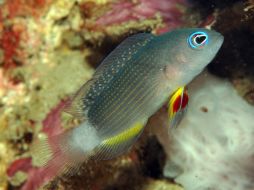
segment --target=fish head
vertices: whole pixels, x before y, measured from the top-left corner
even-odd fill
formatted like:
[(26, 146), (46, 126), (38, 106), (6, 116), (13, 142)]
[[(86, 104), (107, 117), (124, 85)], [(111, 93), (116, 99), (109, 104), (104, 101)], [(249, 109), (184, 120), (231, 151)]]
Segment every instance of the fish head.
[[(179, 79), (183, 83), (178, 85), (184, 85), (190, 81), (194, 77), (198, 74), (210, 63), (217, 53), (222, 45), (224, 38), (221, 34), (215, 31), (202, 28), (187, 28), (185, 29), (177, 29), (165, 35), (163, 40), (166, 47), (164, 51), (169, 51), (164, 55), (167, 55), (167, 62), (165, 61), (166, 66), (167, 74), (174, 78), (180, 77)], [(171, 75), (176, 72), (177, 76)]]

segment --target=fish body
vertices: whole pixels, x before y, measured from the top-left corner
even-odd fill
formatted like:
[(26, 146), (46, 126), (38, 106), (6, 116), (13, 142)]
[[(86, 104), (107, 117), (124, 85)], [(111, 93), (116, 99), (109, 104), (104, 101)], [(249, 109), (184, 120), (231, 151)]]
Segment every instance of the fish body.
[(144, 33), (132, 36), (123, 41), (113, 52), (108, 55), (96, 70), (91, 80), (82, 86), (69, 102), (66, 111), (81, 120), (81, 125), (69, 130), (55, 138), (54, 142), (54, 146), (59, 146), (58, 151), (52, 151), (53, 159), (57, 161), (59, 156), (63, 166), (77, 165), (88, 158), (95, 159), (110, 159), (121, 154), (131, 147), (142, 132), (145, 125), (149, 117), (157, 111), (167, 100), (176, 89), (189, 83), (195, 76), (201, 72), (204, 68), (215, 56), (223, 42), (223, 37), (218, 33), (214, 31), (198, 28), (191, 28), (187, 29), (178, 29), (168, 33), (158, 36)]

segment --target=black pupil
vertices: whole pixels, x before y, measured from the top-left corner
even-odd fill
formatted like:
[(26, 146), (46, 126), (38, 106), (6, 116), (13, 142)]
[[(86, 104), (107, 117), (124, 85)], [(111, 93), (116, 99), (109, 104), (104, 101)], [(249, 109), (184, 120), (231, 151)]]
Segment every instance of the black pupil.
[(198, 45), (199, 43), (199, 45), (203, 43), (206, 39), (206, 36), (197, 36), (195, 40)]

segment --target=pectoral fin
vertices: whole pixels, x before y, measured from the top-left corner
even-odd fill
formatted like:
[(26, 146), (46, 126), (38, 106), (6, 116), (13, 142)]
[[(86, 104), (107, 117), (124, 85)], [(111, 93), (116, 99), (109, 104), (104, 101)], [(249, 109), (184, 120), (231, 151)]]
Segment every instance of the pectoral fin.
[(180, 87), (174, 92), (169, 101), (168, 108), (168, 112), (170, 127), (169, 129), (174, 128), (176, 128), (182, 119), (184, 115), (187, 110), (187, 107), (189, 98), (186, 87)]

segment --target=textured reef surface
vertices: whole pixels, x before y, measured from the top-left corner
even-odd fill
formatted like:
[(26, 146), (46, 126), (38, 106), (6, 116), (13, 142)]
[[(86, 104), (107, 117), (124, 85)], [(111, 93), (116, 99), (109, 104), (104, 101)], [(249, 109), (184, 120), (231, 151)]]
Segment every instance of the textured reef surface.
[[(90, 79), (95, 69), (103, 58), (126, 37), (139, 32), (151, 32), (155, 34), (160, 34), (178, 27), (205, 27), (215, 29), (225, 35), (225, 42), (217, 57), (208, 67), (208, 71), (231, 82), (237, 92), (236, 96), (243, 97), (245, 102), (241, 106), (248, 101), (248, 108), (253, 110), (254, 100), (254, 24), (254, 0), (244, 1), (230, 0), (224, 1), (210, 0), (205, 3), (201, 0), (50, 0), (0, 0), (0, 190), (10, 189), (35, 190), (39, 185), (46, 183), (45, 189), (129, 189), (156, 190), (162, 189), (179, 190), (184, 188), (187, 190), (193, 187), (190, 181), (195, 174), (191, 172), (209, 168), (213, 160), (211, 158), (203, 168), (198, 159), (207, 159), (200, 156), (187, 157), (196, 164), (193, 170), (185, 159), (186, 145), (181, 143), (181, 139), (186, 143), (189, 139), (184, 137), (184, 127), (173, 137), (158, 138), (165, 128), (165, 106), (149, 121), (144, 133), (132, 150), (116, 159), (107, 161), (84, 163), (79, 172), (70, 176), (58, 176), (42, 175), (44, 169), (39, 161), (31, 155), (31, 144), (37, 139), (42, 139), (76, 125), (79, 122), (62, 112), (64, 104), (73, 93), (85, 82)], [(249, 166), (249, 162), (253, 162), (253, 153), (247, 149), (241, 148), (242, 144), (249, 146), (254, 139), (243, 126), (248, 126), (243, 124), (239, 133), (237, 127), (233, 127), (234, 134), (225, 134), (228, 140), (232, 137), (234, 145), (245, 152), (240, 157), (235, 153), (231, 155), (221, 155), (220, 159), (215, 159), (218, 163), (213, 167), (220, 167), (228, 156), (234, 164), (241, 160), (246, 160), (245, 164), (238, 167), (230, 163), (223, 172), (212, 173), (211, 179), (202, 182), (212, 184), (213, 180), (224, 185), (225, 189), (236, 182), (246, 184), (238, 187), (239, 190), (250, 190), (249, 182), (254, 180), (254, 172), (253, 165)], [(201, 143), (203, 149), (207, 148), (198, 138), (192, 147), (191, 143), (189, 147), (198, 156), (195, 143)], [(213, 101), (220, 102), (223, 97), (215, 93)], [(202, 88), (202, 84), (197, 83), (196, 89)], [(195, 179), (195, 185), (200, 184), (200, 179)], [(234, 179), (230, 178), (230, 172), (234, 173)], [(244, 122), (244, 116), (237, 121)], [(207, 111), (206, 107), (202, 108), (203, 112)], [(191, 127), (188, 131), (195, 132)], [(233, 104), (232, 109), (238, 109)], [(247, 140), (241, 143), (241, 138)], [(175, 162), (178, 158), (181, 163)], [(213, 131), (212, 135), (218, 134)]]

